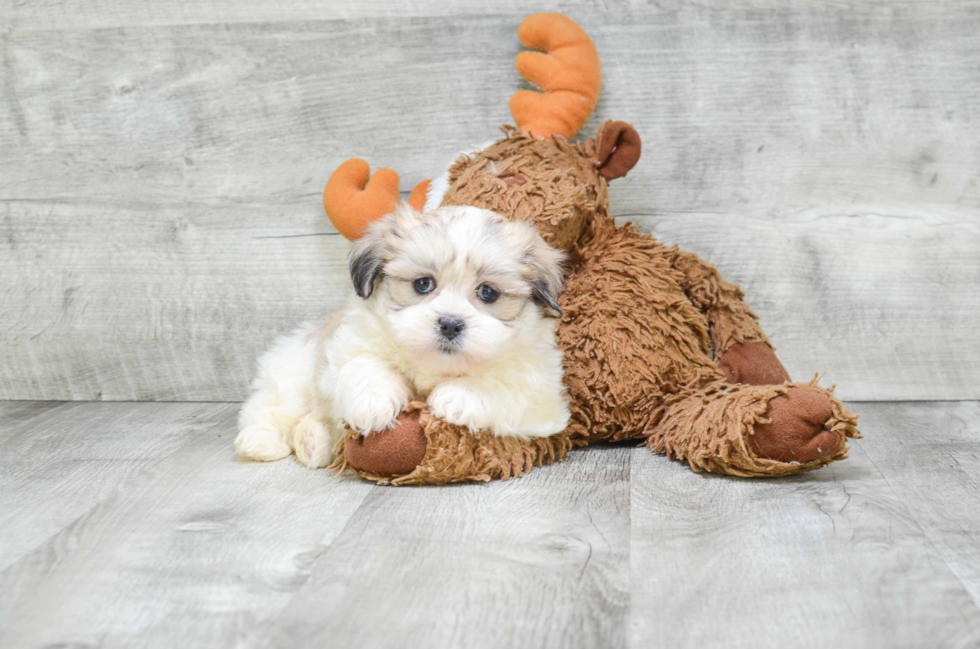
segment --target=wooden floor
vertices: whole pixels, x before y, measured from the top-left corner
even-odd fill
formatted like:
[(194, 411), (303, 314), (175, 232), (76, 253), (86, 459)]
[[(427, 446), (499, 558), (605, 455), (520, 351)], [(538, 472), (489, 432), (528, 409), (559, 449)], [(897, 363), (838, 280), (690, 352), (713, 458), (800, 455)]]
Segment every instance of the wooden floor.
[(237, 405), (212, 403), (92, 403), (0, 402), (0, 647), (652, 647), (980, 647), (980, 402), (855, 403), (866, 438), (855, 443), (850, 459), (812, 474), (779, 480), (743, 480), (701, 475), (640, 447), (599, 447), (572, 453), (567, 461), (514, 481), (440, 488), (383, 487), (302, 467), (292, 459), (265, 465), (241, 462), (231, 449)]

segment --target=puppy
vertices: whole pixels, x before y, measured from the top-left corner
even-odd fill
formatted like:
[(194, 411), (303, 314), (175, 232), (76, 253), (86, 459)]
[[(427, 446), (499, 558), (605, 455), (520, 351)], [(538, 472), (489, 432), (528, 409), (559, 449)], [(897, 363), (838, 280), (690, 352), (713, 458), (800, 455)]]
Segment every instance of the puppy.
[(293, 451), (311, 469), (328, 465), (335, 445), (344, 432), (344, 424), (363, 435), (391, 427), (412, 399), (426, 400), (434, 415), (474, 431), (487, 430), (498, 436), (546, 437), (564, 430), (570, 417), (562, 385), (562, 355), (555, 345), (554, 328), (562, 277), (563, 254), (547, 245), (533, 226), (473, 207), (443, 207), (421, 214), (404, 205), (369, 226), (350, 252), (350, 272), (356, 293), (344, 310), (319, 325), (306, 325), (279, 341), (260, 360), (254, 393), (241, 410), (236, 448), (244, 458), (262, 461), (278, 460)]

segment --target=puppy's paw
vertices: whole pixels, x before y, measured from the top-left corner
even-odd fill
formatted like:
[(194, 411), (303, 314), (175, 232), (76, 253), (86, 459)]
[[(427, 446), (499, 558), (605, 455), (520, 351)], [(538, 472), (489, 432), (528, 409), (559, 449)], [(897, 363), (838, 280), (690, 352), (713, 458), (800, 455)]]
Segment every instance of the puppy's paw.
[(234, 445), (241, 457), (255, 461), (276, 461), (289, 455), (291, 450), (277, 430), (252, 425), (245, 427), (237, 436)]
[(407, 391), (401, 392), (387, 392), (380, 390), (367, 390), (358, 395), (354, 396), (346, 408), (342, 419), (354, 430), (366, 436), (374, 431), (384, 430), (393, 426), (397, 417), (407, 406), (409, 402), (409, 395)]
[(309, 468), (314, 469), (322, 468), (328, 465), (333, 458), (333, 451), (334, 441), (327, 426), (311, 415), (307, 415), (295, 427), (293, 437), (294, 451), (299, 461)]
[(434, 415), (456, 425), (464, 426), (475, 432), (489, 428), (491, 421), (491, 417), (480, 395), (466, 388), (446, 382), (436, 387), (429, 396), (427, 401)]

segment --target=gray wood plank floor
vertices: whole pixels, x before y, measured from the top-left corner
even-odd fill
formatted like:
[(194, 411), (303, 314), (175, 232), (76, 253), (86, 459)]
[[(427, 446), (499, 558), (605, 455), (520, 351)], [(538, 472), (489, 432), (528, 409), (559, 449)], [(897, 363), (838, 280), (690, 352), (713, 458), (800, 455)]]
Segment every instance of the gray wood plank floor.
[(976, 647), (980, 635), (980, 402), (856, 403), (866, 438), (855, 442), (850, 459), (815, 473), (782, 480), (743, 480), (693, 474), (683, 465), (631, 446), (599, 447), (573, 452), (567, 461), (511, 482), (436, 488), (379, 487), (357, 479), (304, 469), (291, 459), (266, 465), (241, 462), (232, 451), (235, 404), (69, 403), (0, 402), (0, 647), (201, 647), (502, 647)]

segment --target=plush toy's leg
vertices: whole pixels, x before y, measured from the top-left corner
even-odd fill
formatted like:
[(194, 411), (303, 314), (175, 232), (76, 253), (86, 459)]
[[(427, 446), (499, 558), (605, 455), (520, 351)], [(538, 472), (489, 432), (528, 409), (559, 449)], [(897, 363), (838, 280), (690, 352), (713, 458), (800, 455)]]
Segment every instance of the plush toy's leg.
[(569, 449), (584, 442), (584, 435), (575, 436), (571, 430), (549, 437), (526, 440), (509, 437), (498, 437), (486, 432), (477, 434), (434, 417), (423, 402), (414, 402), (406, 410), (395, 427), (363, 437), (350, 430), (334, 450), (339, 457), (330, 468), (342, 473), (348, 469), (368, 479), (387, 484), (442, 484), (519, 477), (534, 467), (564, 459)]
[[(830, 392), (813, 384), (789, 387), (790, 378), (737, 285), (724, 281), (716, 268), (696, 255), (673, 248), (671, 266), (683, 275), (682, 287), (690, 300), (707, 317), (711, 341), (720, 374), (731, 384), (744, 384), (724, 389), (725, 395), (710, 386), (704, 395), (687, 395), (684, 399), (705, 402), (688, 413), (683, 402), (673, 403), (658, 432), (650, 438), (650, 446), (688, 459), (692, 467), (739, 475), (780, 475), (805, 471), (844, 457), (846, 453), (845, 437), (859, 437), (855, 417)], [(730, 418), (714, 423), (709, 417), (723, 418), (716, 408), (731, 401), (747, 408), (752, 420), (741, 434)], [(696, 430), (681, 430), (676, 422), (690, 419), (692, 411), (698, 413), (700, 427)], [(734, 452), (732, 465), (718, 459)], [(720, 454), (714, 452), (720, 449), (734, 449)]]
[(719, 380), (698, 388), (685, 390), (666, 399), (662, 416), (649, 433), (646, 445), (671, 457), (686, 460), (693, 469), (746, 477), (779, 476), (805, 472), (846, 457), (846, 438), (860, 436), (855, 426), (856, 419), (830, 391), (815, 384), (753, 385), (728, 383)]
[(770, 345), (764, 342), (742, 342), (731, 345), (719, 358), (718, 368), (728, 382), (758, 385), (780, 384), (791, 380), (790, 376), (778, 358)]
[(769, 341), (760, 326), (756, 315), (744, 301), (744, 294), (738, 285), (725, 281), (715, 266), (705, 261), (693, 253), (682, 251), (675, 247), (670, 250), (671, 266), (683, 274), (682, 287), (691, 302), (707, 317), (712, 346), (718, 359), (733, 345), (748, 342), (758, 342), (769, 346)]

